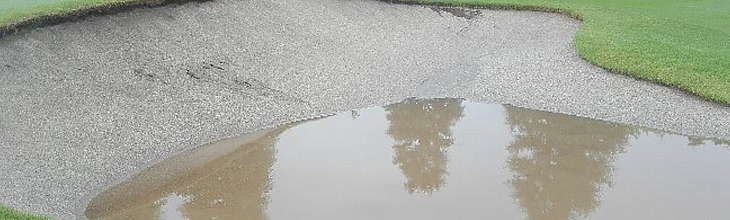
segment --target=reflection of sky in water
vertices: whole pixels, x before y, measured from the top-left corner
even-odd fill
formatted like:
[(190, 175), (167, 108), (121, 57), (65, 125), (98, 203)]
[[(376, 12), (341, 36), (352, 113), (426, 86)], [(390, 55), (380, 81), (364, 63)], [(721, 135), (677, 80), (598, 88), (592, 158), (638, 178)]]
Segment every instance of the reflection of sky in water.
[(184, 205), (192, 200), (189, 196), (182, 196), (175, 194), (170, 194), (170, 195), (158, 201), (157, 202), (160, 208), (158, 213), (160, 220), (181, 220), (188, 219), (183, 212)]
[[(713, 145), (721, 140), (704, 140), (592, 120), (498, 105), (477, 104), (459, 100), (411, 100), (400, 104), (361, 110), (270, 131), (233, 152), (214, 160), (196, 178), (175, 180), (155, 204), (134, 204), (136, 198), (130, 198), (131, 206), (147, 206), (162, 219), (209, 219), (213, 217), (232, 219), (242, 216), (251, 220), (312, 219), (324, 220), (357, 219), (514, 219), (547, 220), (589, 219), (594, 220), (623, 219), (697, 219), (724, 220), (730, 211), (722, 206), (730, 200), (730, 150)], [(116, 219), (146, 219), (150, 212), (140, 208), (138, 212)]]

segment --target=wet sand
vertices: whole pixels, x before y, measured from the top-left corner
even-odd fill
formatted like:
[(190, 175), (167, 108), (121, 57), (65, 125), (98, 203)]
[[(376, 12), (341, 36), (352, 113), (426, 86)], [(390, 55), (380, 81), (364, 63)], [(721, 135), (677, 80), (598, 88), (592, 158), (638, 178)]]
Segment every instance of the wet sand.
[(409, 97), (461, 97), (480, 102), (507, 103), (519, 106), (708, 137), (730, 137), (730, 109), (665, 87), (606, 72), (581, 60), (572, 46), (572, 36), (580, 27), (580, 22), (557, 14), (510, 11), (464, 11), (389, 4), (375, 1), (295, 0), (221, 1), (136, 10), (43, 28), (0, 39), (0, 152), (4, 156), (0, 163), (0, 203), (16, 208), (64, 218), (83, 218), (83, 210), (90, 199), (106, 187), (174, 153), (251, 131), (300, 120), (368, 106), (394, 103)]

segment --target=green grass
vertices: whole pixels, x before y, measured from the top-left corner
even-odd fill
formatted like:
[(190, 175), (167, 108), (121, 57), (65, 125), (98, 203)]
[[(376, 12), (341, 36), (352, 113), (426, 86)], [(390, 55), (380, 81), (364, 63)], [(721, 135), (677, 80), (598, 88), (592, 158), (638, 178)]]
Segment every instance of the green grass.
[(43, 16), (63, 14), (76, 10), (92, 7), (94, 6), (109, 5), (139, 1), (137, 0), (0, 0), (0, 26), (8, 26), (22, 22), (26, 20)]
[(681, 89), (708, 99), (730, 105), (730, 1), (726, 0), (423, 0), (414, 2), (469, 6), (479, 6), (522, 9), (538, 9), (558, 11), (583, 20), (585, 25), (576, 35), (575, 43), (578, 53), (586, 60), (596, 65), (614, 72), (626, 74)]
[(44, 217), (31, 214), (23, 212), (16, 211), (6, 207), (4, 207), (0, 205), (0, 220), (51, 220), (51, 218)]

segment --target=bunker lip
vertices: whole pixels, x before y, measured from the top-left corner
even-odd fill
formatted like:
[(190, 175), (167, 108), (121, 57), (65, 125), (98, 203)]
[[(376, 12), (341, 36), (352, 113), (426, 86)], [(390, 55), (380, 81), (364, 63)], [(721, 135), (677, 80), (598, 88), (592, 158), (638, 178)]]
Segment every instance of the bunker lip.
[(104, 15), (111, 15), (140, 8), (149, 7), (158, 7), (172, 5), (177, 5), (194, 2), (202, 3), (203, 2), (216, 1), (214, 0), (136, 0), (132, 1), (110, 3), (90, 6), (61, 13), (45, 15), (34, 17), (15, 23), (4, 26), (0, 26), (0, 39), (12, 35), (24, 32), (24, 31), (35, 28), (40, 28), (68, 22), (80, 20), (88, 17)]
[[(557, 8), (542, 6), (515, 4), (483, 3), (454, 3), (432, 2), (424, 2), (416, 0), (375, 0), (388, 3), (418, 6), (429, 6), (433, 7), (432, 10), (437, 11), (439, 7), (452, 8), (486, 9), (489, 10), (508, 10), (529, 11), (553, 13), (562, 14), (580, 21), (584, 21), (583, 15), (568, 9)], [(709, 102), (728, 107), (730, 107), (730, 103), (717, 99), (699, 95), (693, 92), (688, 88), (684, 87), (657, 79), (651, 79), (641, 75), (635, 74), (620, 68), (609, 68), (584, 57), (582, 53), (577, 53), (582, 60), (612, 73), (624, 75), (635, 79), (647, 82), (654, 83), (681, 91), (689, 95), (695, 96)]]
[[(67, 22), (75, 21), (94, 16), (109, 15), (146, 7), (158, 7), (170, 5), (177, 5), (195, 2), (200, 3), (213, 1), (217, 0), (136, 0), (125, 2), (119, 2), (90, 6), (61, 13), (45, 15), (34, 17), (15, 23), (4, 26), (0, 26), (0, 39), (8, 36), (17, 34), (29, 29), (46, 27)], [(444, 11), (438, 8), (459, 8), (459, 7), (475, 9), (514, 10), (520, 10), (546, 12), (563, 14), (582, 21), (583, 19), (581, 15), (568, 10), (553, 8), (527, 5), (495, 4), (480, 4), (476, 5), (464, 4), (454, 4), (430, 2), (421, 2), (410, 0), (374, 0), (378, 1), (396, 4), (426, 6), (432, 6), (432, 10), (437, 11)], [(446, 12), (462, 17), (459, 13), (452, 10), (447, 9)], [(464, 14), (463, 17), (469, 18), (473, 17), (473, 15)]]
[(570, 10), (542, 6), (511, 4), (485, 3), (474, 3), (470, 4), (466, 3), (453, 3), (431, 2), (426, 2), (414, 0), (374, 0), (388, 3), (397, 4), (417, 6), (429, 6), (437, 8), (441, 7), (446, 8), (464, 8), (475, 9), (498, 10), (510, 10), (527, 11), (542, 12), (562, 14), (567, 16), (578, 20), (583, 21), (583, 16)]

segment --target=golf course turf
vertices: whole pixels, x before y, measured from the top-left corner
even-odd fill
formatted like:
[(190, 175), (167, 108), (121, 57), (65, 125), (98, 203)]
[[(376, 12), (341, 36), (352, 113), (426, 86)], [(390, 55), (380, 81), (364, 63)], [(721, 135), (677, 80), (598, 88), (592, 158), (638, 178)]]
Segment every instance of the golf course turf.
[(629, 75), (681, 89), (708, 99), (727, 104), (730, 103), (730, 12), (730, 1), (714, 0), (556, 0), (549, 1), (540, 0), (426, 0), (422, 1), (404, 1), (410, 3), (415, 2), (433, 4), (512, 9), (540, 10), (558, 12), (583, 20), (585, 26), (575, 35), (575, 48), (585, 60), (610, 71)]
[(0, 220), (51, 220), (51, 218), (43, 217), (28, 213), (16, 211), (6, 207), (0, 205)]
[[(52, 15), (69, 14), (82, 9), (93, 7), (111, 7), (115, 5), (126, 4), (133, 2), (142, 2), (139, 0), (9, 0), (0, 4), (0, 26), (6, 27), (9, 26), (24, 22), (24, 21)], [(144, 0), (147, 2), (152, 2), (154, 1)]]
[(19, 30), (50, 25), (91, 15), (100, 14), (107, 14), (142, 7), (157, 6), (169, 4), (183, 3), (196, 1), (201, 2), (211, 0), (6, 0), (0, 3), (0, 37), (15, 33)]

